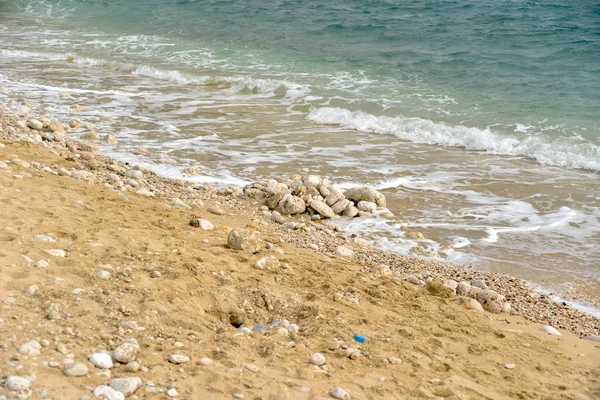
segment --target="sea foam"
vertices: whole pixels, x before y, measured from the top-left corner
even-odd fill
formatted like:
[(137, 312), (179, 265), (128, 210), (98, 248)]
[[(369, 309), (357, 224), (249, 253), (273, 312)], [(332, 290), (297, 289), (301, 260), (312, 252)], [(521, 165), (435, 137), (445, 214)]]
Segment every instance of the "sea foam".
[(524, 156), (532, 158), (543, 164), (600, 171), (600, 147), (586, 141), (582, 143), (580, 138), (557, 138), (553, 139), (536, 136), (512, 135), (495, 132), (487, 128), (483, 129), (458, 125), (453, 126), (420, 118), (414, 118), (378, 116), (359, 111), (352, 111), (342, 108), (332, 107), (312, 108), (306, 119), (317, 123), (338, 125), (342, 128), (395, 136), (402, 140), (418, 143), (457, 147), (462, 147), (468, 150), (484, 151), (491, 154)]

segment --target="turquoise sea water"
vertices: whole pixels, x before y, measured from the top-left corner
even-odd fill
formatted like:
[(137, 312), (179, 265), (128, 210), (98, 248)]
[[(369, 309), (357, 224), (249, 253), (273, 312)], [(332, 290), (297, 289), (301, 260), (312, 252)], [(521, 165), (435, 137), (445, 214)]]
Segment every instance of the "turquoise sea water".
[[(491, 130), (497, 136), (484, 143), (457, 135), (451, 138), (422, 137), (403, 135), (404, 139), (459, 146), (504, 154), (524, 154), (545, 163), (599, 170), (600, 163), (600, 5), (593, 1), (556, 0), (546, 1), (370, 1), (231, 1), (115, 0), (111, 1), (45, 0), (0, 1), (3, 10), (22, 10), (39, 17), (49, 16), (65, 28), (82, 31), (99, 30), (115, 36), (140, 35), (155, 40), (169, 45), (156, 45), (149, 61), (200, 74), (212, 71), (230, 71), (258, 79), (263, 75), (277, 76), (309, 88), (312, 94), (328, 99), (337, 98), (339, 108), (380, 116), (416, 117)], [(348, 116), (337, 114), (314, 118), (342, 124), (349, 123)], [(118, 53), (124, 49), (104, 43), (107, 53)]]
[[(143, 164), (162, 174), (209, 182), (242, 184), (258, 178), (297, 173), (322, 174), (345, 186), (364, 182), (383, 189), (396, 219), (342, 221), (346, 229), (391, 250), (488, 268), (531, 280), (567, 297), (600, 299), (600, 4), (589, 0), (521, 1), (513, 0), (347, 1), (39, 0), (0, 0), (0, 101), (19, 94), (45, 105), (40, 113), (63, 121), (75, 117), (97, 124), (101, 131), (112, 131), (119, 139), (119, 146), (103, 149), (117, 158)], [(426, 240), (413, 241), (404, 234), (407, 229), (424, 232)], [(201, 168), (200, 176), (185, 176), (183, 168), (194, 165)], [(82, 110), (70, 112), (75, 103)]]

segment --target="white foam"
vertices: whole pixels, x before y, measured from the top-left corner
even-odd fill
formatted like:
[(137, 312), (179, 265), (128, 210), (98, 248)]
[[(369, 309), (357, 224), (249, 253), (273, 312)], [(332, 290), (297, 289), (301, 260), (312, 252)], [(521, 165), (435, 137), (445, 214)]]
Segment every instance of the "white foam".
[(359, 111), (353, 112), (343, 108), (329, 107), (314, 108), (307, 114), (307, 119), (317, 123), (338, 125), (344, 128), (395, 136), (403, 140), (419, 143), (458, 147), (501, 155), (517, 155), (530, 157), (543, 164), (600, 171), (600, 147), (589, 142), (582, 143), (580, 139), (559, 138), (553, 139), (542, 135), (534, 136), (526, 136), (506, 135), (494, 132), (489, 129), (483, 129), (461, 126), (449, 126), (445, 124), (419, 118), (377, 116)]

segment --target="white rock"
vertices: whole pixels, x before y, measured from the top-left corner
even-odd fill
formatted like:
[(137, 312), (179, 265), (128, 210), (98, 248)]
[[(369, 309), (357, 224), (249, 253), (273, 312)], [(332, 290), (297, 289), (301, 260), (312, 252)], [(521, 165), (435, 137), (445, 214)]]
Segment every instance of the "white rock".
[(179, 353), (173, 353), (168, 357), (168, 361), (174, 364), (179, 364), (186, 363), (190, 361), (189, 357), (183, 354)]
[(312, 200), (310, 203), (310, 207), (315, 210), (318, 214), (325, 218), (335, 218), (336, 216), (335, 212), (328, 206), (325, 202), (317, 200)]
[(75, 377), (79, 377), (87, 375), (88, 371), (88, 369), (86, 365), (82, 363), (77, 362), (73, 362), (73, 363), (67, 365), (62, 369), (63, 373), (67, 376)]
[(352, 257), (354, 256), (354, 252), (350, 249), (346, 247), (342, 246), (338, 246), (335, 250), (335, 254), (342, 257)]
[(12, 391), (19, 392), (28, 390), (30, 386), (30, 382), (28, 379), (18, 376), (9, 376), (6, 381), (6, 385), (9, 391)]
[(471, 286), (480, 288), (484, 290), (487, 290), (488, 288), (487, 284), (482, 280), (474, 280), (471, 282)]
[(545, 325), (540, 328), (540, 330), (543, 332), (554, 335), (561, 336), (563, 335), (556, 329), (551, 326), (547, 325)]
[(213, 365), (214, 363), (212, 359), (204, 357), (205, 358), (201, 358), (198, 362), (198, 365), (205, 367), (208, 367)]
[(178, 198), (174, 198), (172, 202), (172, 206), (182, 208), (189, 208), (191, 207), (184, 202)]
[(322, 366), (326, 364), (326, 359), (324, 355), (320, 353), (315, 353), (311, 355), (308, 360), (309, 363), (318, 366)]
[(122, 393), (126, 397), (134, 393), (138, 388), (142, 386), (142, 380), (138, 377), (133, 377), (129, 378), (115, 378), (110, 381), (110, 387), (117, 391)]
[(61, 249), (53, 249), (49, 250), (46, 250), (46, 252), (55, 257), (65, 257), (66, 255), (65, 251)]
[(93, 392), (94, 396), (98, 399), (109, 400), (125, 400), (125, 395), (122, 393), (115, 390), (111, 387), (106, 385), (102, 385), (95, 388)]
[(119, 362), (124, 363), (129, 363), (135, 360), (137, 356), (139, 350), (139, 346), (138, 342), (134, 339), (129, 339), (114, 349), (112, 355), (113, 359)]
[(179, 394), (175, 388), (172, 388), (167, 391), (167, 395), (170, 397), (178, 397), (179, 395)]
[(113, 363), (112, 358), (110, 354), (106, 353), (96, 352), (98, 353), (93, 353), (89, 358), (89, 362), (96, 367), (102, 369), (110, 369), (113, 367)]
[(456, 291), (458, 295), (464, 296), (468, 296), (471, 291), (471, 284), (465, 281), (460, 281), (462, 282), (459, 282), (456, 288)]
[(344, 192), (345, 197), (356, 202), (364, 201), (373, 202), (379, 207), (386, 207), (386, 200), (384, 195), (372, 187), (365, 186), (363, 187), (358, 187), (349, 189)]
[(325, 203), (329, 206), (331, 207), (332, 206), (341, 200), (344, 200), (345, 198), (344, 194), (339, 190), (335, 188), (329, 188), (329, 193), (325, 199)]
[(40, 351), (42, 347), (40, 343), (36, 340), (32, 340), (19, 346), (17, 349), (17, 352), (24, 355), (31, 356), (38, 356), (40, 355)]
[(102, 269), (97, 272), (96, 277), (97, 278), (102, 280), (106, 280), (110, 279), (111, 275), (110, 272), (103, 269)]
[(141, 170), (131, 169), (132, 170), (128, 170), (125, 174), (126, 177), (131, 178), (138, 180), (139, 180), (143, 178), (143, 173)]
[(34, 236), (34, 239), (40, 242), (52, 242), (50, 243), (56, 242), (56, 240), (49, 236), (39, 234)]
[(357, 208), (361, 211), (371, 213), (377, 209), (377, 204), (373, 202), (367, 201), (359, 201), (357, 205)]
[(387, 265), (382, 264), (375, 266), (371, 271), (373, 274), (383, 276), (392, 276), (393, 273), (391, 269)]
[(30, 295), (34, 295), (39, 287), (36, 285), (30, 285), (26, 287), (25, 292), (26, 294)]
[(203, 230), (214, 230), (215, 226), (209, 221), (205, 219), (193, 219), (190, 221), (190, 225), (195, 227), (199, 227)]
[(64, 168), (60, 168), (56, 170), (59, 176), (70, 176), (71, 174), (71, 172)]
[(256, 253), (264, 248), (264, 241), (262, 240), (257, 232), (250, 229), (242, 228), (235, 228), (230, 231), (227, 238), (227, 244), (229, 248), (237, 250), (246, 250), (252, 253)]
[(43, 123), (40, 121), (32, 118), (27, 121), (27, 126), (35, 130), (42, 130), (43, 128)]
[(154, 197), (155, 195), (154, 193), (147, 189), (143, 188), (136, 192), (136, 194), (146, 197)]
[(254, 268), (262, 270), (265, 270), (275, 272), (279, 270), (280, 268), (280, 262), (276, 257), (272, 256), (265, 256), (257, 261), (254, 265)]
[(343, 389), (339, 388), (332, 389), (331, 396), (338, 399), (346, 400), (349, 400), (350, 398), (350, 394)]

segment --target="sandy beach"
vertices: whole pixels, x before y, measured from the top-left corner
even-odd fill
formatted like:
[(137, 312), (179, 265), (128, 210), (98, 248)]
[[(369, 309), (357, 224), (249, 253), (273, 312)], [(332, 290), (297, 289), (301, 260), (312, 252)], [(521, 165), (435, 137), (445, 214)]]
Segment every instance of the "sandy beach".
[[(278, 221), (262, 200), (246, 197), (241, 188), (219, 189), (195, 183), (164, 179), (146, 170), (101, 156), (97, 143), (71, 139), (69, 126), (94, 132), (93, 127), (66, 121), (46, 121), (31, 108), (27, 115), (17, 116), (0, 104), (0, 274), (0, 297), (1, 399), (119, 399), (329, 399), (600, 399), (600, 320), (535, 293), (530, 284), (508, 276), (462, 268), (373, 249), (322, 220), (313, 220), (307, 215), (287, 216)], [(477, 293), (460, 296), (453, 282), (486, 287), (502, 296), (502, 313), (484, 311)], [(231, 230), (250, 235), (251, 247), (232, 248)], [(105, 142), (113, 140), (100, 132), (97, 138)]]

